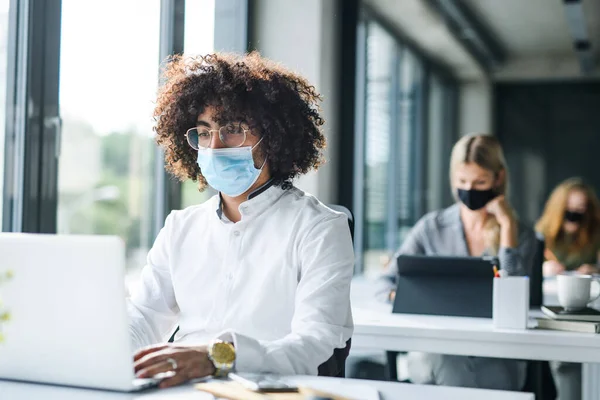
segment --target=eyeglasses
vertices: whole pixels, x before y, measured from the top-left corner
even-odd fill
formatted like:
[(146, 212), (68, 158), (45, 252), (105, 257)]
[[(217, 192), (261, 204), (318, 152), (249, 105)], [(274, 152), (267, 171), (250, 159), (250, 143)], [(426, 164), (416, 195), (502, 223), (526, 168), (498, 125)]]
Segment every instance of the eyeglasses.
[(241, 122), (237, 122), (233, 123), (229, 123), (217, 129), (210, 129), (203, 127), (198, 127), (190, 128), (185, 134), (188, 143), (192, 148), (196, 150), (209, 148), (211, 144), (213, 132), (218, 132), (221, 143), (227, 148), (240, 147), (245, 142), (247, 133), (249, 130), (244, 128), (244, 124)]

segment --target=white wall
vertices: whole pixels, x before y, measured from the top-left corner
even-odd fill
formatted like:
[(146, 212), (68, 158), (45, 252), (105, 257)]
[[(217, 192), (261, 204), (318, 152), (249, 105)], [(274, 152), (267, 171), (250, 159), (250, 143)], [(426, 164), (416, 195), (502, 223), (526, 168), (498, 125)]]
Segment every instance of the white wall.
[(328, 142), (328, 147), (325, 154), (327, 162), (318, 172), (310, 173), (297, 181), (296, 185), (302, 189), (317, 196), (320, 200), (326, 203), (334, 202), (337, 197), (337, 143), (339, 136), (337, 120), (338, 100), (337, 57), (339, 53), (335, 1), (311, 0), (255, 0), (252, 15), (254, 16), (252, 38), (254, 46), (263, 56), (279, 62), (306, 77), (324, 97), (322, 107), (325, 120), (324, 132)]
[(492, 123), (493, 97), (492, 86), (490, 82), (486, 80), (476, 81), (463, 82), (460, 84), (459, 105), (459, 135), (465, 135), (471, 133), (492, 133)]

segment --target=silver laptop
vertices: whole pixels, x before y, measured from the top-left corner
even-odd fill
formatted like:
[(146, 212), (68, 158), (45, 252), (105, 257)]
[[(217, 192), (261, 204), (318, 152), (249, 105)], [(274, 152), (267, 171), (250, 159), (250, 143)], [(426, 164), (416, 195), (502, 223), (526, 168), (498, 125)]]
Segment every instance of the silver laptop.
[(157, 380), (135, 380), (125, 301), (124, 272), (125, 251), (123, 242), (116, 237), (0, 233), (0, 274), (10, 270), (13, 277), (0, 285), (1, 307), (10, 313), (10, 320), (3, 323), (0, 328), (4, 341), (0, 343), (0, 379), (6, 379), (123, 391), (135, 391), (154, 385)]

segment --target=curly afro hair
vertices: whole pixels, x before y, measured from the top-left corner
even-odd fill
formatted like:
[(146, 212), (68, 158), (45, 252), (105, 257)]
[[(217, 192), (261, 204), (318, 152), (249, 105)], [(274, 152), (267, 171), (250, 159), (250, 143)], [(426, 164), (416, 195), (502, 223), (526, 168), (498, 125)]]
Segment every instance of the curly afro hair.
[(232, 121), (243, 121), (248, 124), (252, 133), (263, 137), (258, 148), (262, 156), (266, 157), (271, 175), (276, 185), (289, 187), (292, 179), (313, 169), (317, 169), (323, 162), (323, 152), (326, 142), (321, 130), (324, 121), (320, 114), (319, 102), (323, 99), (306, 79), (276, 63), (261, 57), (258, 53), (254, 52), (244, 56), (219, 53), (195, 57), (174, 56), (168, 62), (163, 72), (164, 84), (160, 87), (154, 114), (157, 143), (165, 149), (166, 169), (181, 180), (191, 179), (198, 182), (199, 191), (205, 189), (207, 184), (197, 163), (197, 152), (188, 145), (184, 134), (190, 128), (195, 126), (197, 117), (208, 107), (214, 107), (216, 123), (222, 124)]

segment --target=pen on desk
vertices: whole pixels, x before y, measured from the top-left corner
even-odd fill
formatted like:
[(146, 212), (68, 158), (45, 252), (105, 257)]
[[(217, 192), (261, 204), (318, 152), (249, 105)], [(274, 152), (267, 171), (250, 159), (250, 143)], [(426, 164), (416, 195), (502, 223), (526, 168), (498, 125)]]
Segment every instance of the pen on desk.
[(494, 276), (495, 278), (499, 278), (500, 276), (497, 266), (494, 265), (493, 268)]

